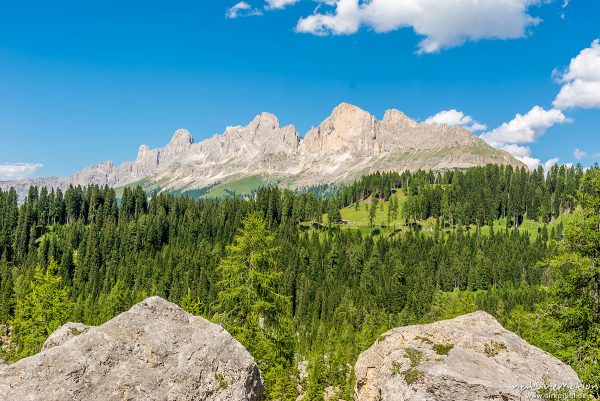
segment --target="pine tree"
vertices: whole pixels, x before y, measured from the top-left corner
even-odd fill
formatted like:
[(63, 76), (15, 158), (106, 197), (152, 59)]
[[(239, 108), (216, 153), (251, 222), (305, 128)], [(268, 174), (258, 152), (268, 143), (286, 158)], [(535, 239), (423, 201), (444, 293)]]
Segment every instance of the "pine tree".
[(202, 310), (200, 301), (197, 299), (193, 300), (191, 294), (191, 290), (189, 287), (185, 296), (179, 301), (179, 306), (188, 312), (194, 315), (200, 315)]
[(378, 199), (377, 197), (374, 193), (372, 196), (372, 200), (371, 205), (369, 211), (369, 224), (372, 229), (373, 227), (374, 221), (376, 217), (377, 211)]
[(278, 260), (279, 249), (275, 244), (275, 236), (266, 229), (267, 223), (256, 212), (243, 220), (243, 225), (233, 243), (227, 247), (226, 256), (219, 264), (217, 271), (220, 277), (218, 284), (219, 291), (215, 308), (215, 320), (224, 325), (233, 336), (245, 346), (257, 361), (265, 376), (267, 391), (275, 385), (280, 375), (273, 373), (291, 368), (294, 353), (293, 334), (291, 327), (291, 304), (290, 297), (282, 294), (278, 289), (283, 275)]
[(15, 314), (10, 323), (13, 328), (12, 340), (16, 346), (15, 352), (18, 358), (31, 355), (40, 351), (43, 342), (57, 327), (66, 322), (70, 312), (70, 303), (67, 289), (62, 286), (61, 278), (58, 272), (58, 265), (52, 260), (45, 271), (40, 268), (35, 269), (35, 274), (27, 292), (16, 301)]

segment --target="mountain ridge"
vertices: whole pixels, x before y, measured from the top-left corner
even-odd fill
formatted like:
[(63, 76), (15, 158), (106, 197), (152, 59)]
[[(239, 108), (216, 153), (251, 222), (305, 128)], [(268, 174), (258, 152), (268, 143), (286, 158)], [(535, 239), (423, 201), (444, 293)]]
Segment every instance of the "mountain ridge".
[(222, 134), (218, 134), (196, 143), (191, 133), (184, 128), (176, 130), (167, 145), (161, 148), (151, 148), (144, 144), (139, 147), (135, 160), (116, 165), (111, 161), (105, 161), (85, 168), (68, 177), (52, 177), (0, 182), (0, 188), (7, 189), (12, 186), (19, 188), (20, 195), (31, 185), (64, 188), (69, 186), (94, 184), (115, 187), (130, 185), (143, 180), (155, 189), (182, 192), (210, 187), (249, 177), (259, 177), (259, 181), (274, 183), (291, 188), (300, 188), (323, 184), (337, 184), (376, 171), (396, 171), (426, 169), (436, 170), (466, 168), (490, 163), (509, 164), (518, 167), (525, 166), (506, 152), (495, 149), (463, 127), (420, 123), (411, 119), (399, 110), (389, 109), (380, 120), (370, 113), (349, 103), (341, 103), (318, 126), (311, 128), (303, 138), (292, 124), (282, 126), (275, 115), (264, 112), (254, 117), (247, 126), (227, 126)]

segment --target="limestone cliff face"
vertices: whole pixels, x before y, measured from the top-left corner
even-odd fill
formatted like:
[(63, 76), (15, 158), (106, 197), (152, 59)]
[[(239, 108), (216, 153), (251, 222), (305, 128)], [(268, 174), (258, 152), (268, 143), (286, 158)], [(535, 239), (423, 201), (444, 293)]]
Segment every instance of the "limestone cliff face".
[(383, 334), (373, 346), (361, 354), (355, 366), (356, 382), (355, 400), (360, 401), (433, 401), (462, 400), (469, 401), (515, 401), (535, 398), (537, 388), (541, 388), (546, 380), (549, 385), (565, 385), (581, 386), (581, 382), (571, 368), (543, 351), (529, 344), (515, 334), (506, 330), (490, 315), (484, 312), (478, 312), (451, 319), (430, 324), (404, 327), (393, 329)]
[(356, 155), (374, 155), (381, 152), (381, 141), (379, 137), (380, 125), (376, 118), (369, 113), (355, 106), (343, 102), (333, 110), (332, 114), (317, 127), (310, 130), (306, 135), (301, 147), (304, 154), (344, 153), (349, 152)]
[(46, 342), (42, 352), (13, 364), (0, 367), (0, 400), (52, 401), (172, 400), (197, 400), (254, 401), (262, 398), (263, 384), (258, 367), (246, 349), (219, 326), (199, 317), (191, 315), (177, 306), (158, 297), (151, 297), (97, 328), (70, 323), (58, 329)]
[(77, 185), (97, 184), (117, 187), (143, 180), (162, 190), (187, 190), (204, 188), (215, 183), (252, 176), (261, 176), (285, 186), (296, 188), (315, 185), (344, 182), (375, 171), (397, 171), (423, 169), (437, 170), (470, 167), (491, 163), (523, 166), (508, 153), (493, 148), (464, 128), (441, 125), (428, 125), (418, 123), (397, 110), (387, 110), (382, 120), (353, 105), (342, 103), (320, 124), (308, 132), (302, 140), (293, 125), (281, 127), (278, 118), (268, 113), (259, 114), (246, 126), (227, 127), (223, 134), (216, 135), (196, 144), (190, 132), (184, 129), (177, 130), (165, 148), (151, 149), (142, 144), (135, 160), (116, 166), (109, 161), (88, 167), (67, 178), (42, 179), (0, 183), (1, 188), (18, 187), (22, 195), (29, 185), (43, 185), (64, 188), (70, 184)]

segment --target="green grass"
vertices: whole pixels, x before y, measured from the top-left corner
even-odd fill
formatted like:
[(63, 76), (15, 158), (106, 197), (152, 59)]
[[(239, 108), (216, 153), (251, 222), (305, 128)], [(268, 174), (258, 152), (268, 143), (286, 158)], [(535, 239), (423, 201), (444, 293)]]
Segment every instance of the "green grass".
[(146, 192), (151, 192), (156, 189), (156, 190), (160, 190), (158, 186), (152, 184), (150, 180), (146, 178), (143, 179), (130, 184), (119, 187), (114, 188), (115, 192), (116, 199), (121, 199), (125, 188), (129, 188), (133, 189), (137, 187), (137, 186), (141, 186)]
[[(205, 187), (206, 188), (190, 189), (168, 190), (164, 191), (178, 196), (180, 195), (187, 196), (193, 198), (227, 198), (236, 195), (248, 195), (262, 186), (270, 185), (271, 183), (263, 177), (257, 175), (238, 179), (232, 179), (228, 181)], [(124, 186), (115, 188), (116, 195), (119, 200), (121, 198), (125, 187), (133, 188), (140, 186), (149, 194), (156, 191), (160, 192), (163, 187), (164, 182), (154, 182), (148, 179), (143, 179)], [(272, 184), (277, 184), (274, 181)]]
[(425, 376), (425, 373), (415, 368), (411, 368), (402, 372), (402, 375), (407, 385), (411, 385), (416, 383), (422, 381)]
[[(389, 224), (387, 219), (390, 202), (379, 200), (377, 208), (377, 213), (374, 221), (374, 225), (373, 229), (379, 230), (380, 233), (390, 235), (395, 231), (404, 229), (405, 221), (402, 217), (402, 205), (406, 196), (399, 190), (395, 193), (398, 198), (399, 206), (398, 214), (397, 218), (390, 221)], [(371, 228), (369, 224), (369, 208), (371, 204), (371, 198), (358, 202), (358, 209), (355, 204), (348, 207), (341, 209), (340, 212), (342, 219), (348, 221), (348, 225), (340, 226), (345, 229), (359, 229), (363, 234), (367, 234), (371, 233)]]
[(500, 352), (508, 350), (507, 349), (506, 345), (492, 340), (484, 344), (484, 350), (485, 354), (489, 357), (497, 356)]
[[(398, 218), (391, 220), (388, 225), (387, 217), (390, 201), (379, 201), (377, 213), (374, 222), (374, 226), (372, 230), (369, 224), (369, 208), (372, 200), (369, 198), (358, 203), (358, 210), (355, 204), (340, 210), (341, 217), (349, 223), (346, 225), (340, 225), (340, 228), (358, 230), (363, 234), (370, 234), (373, 230), (385, 236), (392, 235), (410, 230), (402, 216), (402, 207), (406, 197), (403, 191), (396, 189), (396, 193), (399, 203), (399, 207)], [(537, 237), (539, 232), (546, 224), (533, 220), (526, 219), (518, 229), (522, 232), (528, 232), (534, 241)], [(436, 224), (436, 218), (431, 218), (424, 220), (419, 220), (418, 223), (422, 232), (426, 235), (434, 231)], [(507, 223), (506, 219), (499, 219), (494, 222), (493, 228), (495, 232), (501, 231), (507, 229)], [(550, 231), (561, 222), (562, 216), (548, 224), (548, 231)], [(490, 227), (486, 225), (480, 228), (482, 235), (490, 235)], [(475, 225), (471, 225), (465, 228), (470, 232), (474, 232), (477, 229)], [(453, 229), (448, 227), (444, 231), (449, 234)], [(326, 221), (325, 215), (323, 220)]]
[(441, 344), (435, 343), (432, 348), (439, 355), (448, 355), (449, 351), (454, 348), (454, 344)]
[(410, 360), (410, 364), (412, 368), (413, 368), (417, 367), (424, 358), (424, 355), (422, 351), (411, 348), (407, 348), (406, 347), (405, 352), (406, 357)]
[(216, 198), (229, 197), (234, 194), (239, 195), (248, 195), (260, 187), (268, 184), (264, 178), (260, 176), (252, 176), (234, 180), (216, 185), (203, 195), (204, 198)]
[[(518, 230), (522, 232), (528, 232), (534, 241), (537, 237), (539, 232), (545, 225), (544, 223), (533, 220), (525, 219), (521, 225), (519, 226)], [(494, 221), (493, 227), (495, 232), (501, 231), (506, 229), (507, 225), (506, 219), (499, 219)], [(550, 233), (553, 227), (558, 226), (561, 222), (563, 218), (563, 214), (556, 219), (552, 221), (548, 224), (548, 232)], [(490, 231), (490, 226), (481, 226), (481, 233), (485, 235), (489, 235)], [(476, 230), (476, 225), (472, 225), (468, 228), (471, 230)]]

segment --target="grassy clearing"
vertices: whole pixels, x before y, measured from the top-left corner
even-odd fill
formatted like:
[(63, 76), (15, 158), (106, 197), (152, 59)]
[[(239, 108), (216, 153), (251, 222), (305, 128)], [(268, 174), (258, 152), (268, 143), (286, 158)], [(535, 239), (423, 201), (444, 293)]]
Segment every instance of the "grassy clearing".
[[(399, 203), (399, 212), (397, 218), (390, 220), (388, 225), (388, 213), (390, 201), (379, 201), (377, 214), (376, 215), (372, 229), (369, 224), (369, 209), (371, 202), (370, 198), (359, 202), (357, 208), (355, 204), (340, 210), (342, 219), (347, 221), (348, 225), (340, 225), (340, 229), (349, 229), (358, 230), (365, 234), (372, 233), (387, 236), (395, 235), (400, 233), (409, 231), (406, 221), (402, 216), (402, 207), (406, 198), (402, 190), (397, 190), (396, 193)], [(540, 231), (546, 224), (537, 221), (526, 219), (518, 229), (520, 232), (527, 232), (531, 235), (532, 241), (536, 239)], [(426, 235), (433, 232), (436, 225), (436, 218), (430, 218), (425, 220), (419, 220), (418, 223), (422, 232)], [(495, 232), (501, 231), (507, 229), (507, 219), (499, 219), (494, 222), (493, 228)], [(548, 224), (548, 230), (549, 232), (561, 222), (562, 216)], [(490, 226), (480, 226), (480, 230), (483, 235), (490, 235)], [(474, 232), (478, 229), (474, 224), (464, 228), (469, 232)], [(447, 228), (443, 229), (446, 234), (452, 232), (452, 228)], [(325, 216), (323, 221), (327, 221)]]
[(207, 198), (214, 198), (229, 197), (234, 194), (239, 195), (248, 195), (253, 191), (266, 184), (266, 182), (262, 176), (249, 176), (241, 179), (219, 184), (212, 188), (202, 197)]
[[(399, 207), (397, 219), (391, 219), (388, 223), (388, 213), (390, 205), (390, 201), (384, 201), (380, 200), (378, 203), (376, 217), (375, 215), (373, 230), (384, 235), (390, 235), (407, 229), (405, 219), (401, 216), (402, 212), (402, 206), (406, 197), (402, 191), (397, 191), (396, 195), (398, 199)], [(369, 209), (371, 205), (371, 198), (358, 202), (358, 205), (354, 204), (346, 208), (340, 210), (341, 217), (349, 223), (340, 227), (346, 229), (358, 229), (364, 234), (369, 234), (372, 230), (369, 223)]]

